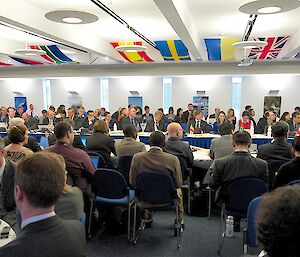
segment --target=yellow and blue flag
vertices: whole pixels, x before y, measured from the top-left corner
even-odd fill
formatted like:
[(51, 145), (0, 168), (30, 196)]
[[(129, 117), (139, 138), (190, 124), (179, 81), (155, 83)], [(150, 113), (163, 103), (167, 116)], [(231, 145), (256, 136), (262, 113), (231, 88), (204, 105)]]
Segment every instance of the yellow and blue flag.
[(160, 41), (154, 41), (157, 46), (161, 54), (165, 61), (176, 61), (174, 62), (183, 61), (190, 61), (191, 59), (188, 50), (181, 40), (164, 40)]
[(225, 60), (223, 61), (230, 60), (235, 60), (235, 49), (231, 45), (239, 40), (236, 38), (210, 38), (208, 39), (204, 39), (207, 50), (209, 60)]

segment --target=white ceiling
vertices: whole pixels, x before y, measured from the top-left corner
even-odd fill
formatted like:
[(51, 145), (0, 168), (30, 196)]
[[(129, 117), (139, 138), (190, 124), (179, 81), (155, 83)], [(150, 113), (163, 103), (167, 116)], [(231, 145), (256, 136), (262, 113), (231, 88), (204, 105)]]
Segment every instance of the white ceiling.
[[(142, 41), (139, 37), (108, 15), (89, 0), (1, 0), (0, 22), (19, 28), (85, 51), (87, 54), (76, 50), (77, 56), (66, 54), (82, 64), (97, 63), (115, 63), (126, 62), (109, 43), (119, 41)], [(249, 15), (240, 13), (238, 7), (247, 0), (109, 0), (101, 1), (126, 21), (134, 28), (152, 41), (158, 40), (181, 39), (188, 48), (193, 62), (198, 57), (203, 61), (207, 61), (207, 55), (203, 39), (211, 37), (234, 37), (241, 39), (245, 30)], [(250, 37), (291, 36), (289, 41), (280, 57), (293, 58), (300, 49), (300, 8), (292, 11), (280, 14), (267, 15), (258, 17)], [(4, 62), (9, 59), (8, 55), (15, 55), (14, 50), (33, 44), (43, 45), (52, 44), (52, 42), (9, 28), (0, 25), (0, 61)], [(74, 9), (89, 12), (98, 16), (99, 20), (95, 23), (82, 25), (59, 24), (48, 20), (44, 17), (45, 13), (60, 9)], [(156, 63), (164, 62), (160, 52), (144, 42), (142, 43), (148, 47), (147, 53)]]

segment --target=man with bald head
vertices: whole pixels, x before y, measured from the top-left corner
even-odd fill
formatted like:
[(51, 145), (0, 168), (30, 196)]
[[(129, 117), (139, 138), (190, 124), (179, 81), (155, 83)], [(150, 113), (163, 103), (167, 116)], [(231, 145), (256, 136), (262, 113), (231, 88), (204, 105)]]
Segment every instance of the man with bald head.
[(193, 161), (194, 159), (192, 151), (188, 144), (182, 141), (181, 140), (183, 136), (183, 130), (180, 124), (175, 122), (173, 122), (168, 125), (167, 130), (169, 137), (169, 138), (166, 142), (164, 147), (164, 151), (177, 156), (181, 156), (185, 158), (189, 167), (193, 165)]
[(31, 116), (29, 116), (27, 112), (24, 112), (21, 117), (25, 122), (26, 128), (27, 126), (28, 130), (33, 130), (38, 129), (38, 125), (39, 121), (35, 118)]

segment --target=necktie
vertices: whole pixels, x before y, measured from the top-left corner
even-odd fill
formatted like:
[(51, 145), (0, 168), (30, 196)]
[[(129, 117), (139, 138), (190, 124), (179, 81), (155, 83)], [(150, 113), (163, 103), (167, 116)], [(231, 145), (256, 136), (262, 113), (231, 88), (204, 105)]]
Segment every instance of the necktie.
[(131, 119), (131, 124), (136, 125), (134, 123), (134, 119), (132, 117)]
[(200, 123), (201, 122), (197, 121), (196, 126), (196, 128), (199, 128), (200, 127)]
[(33, 117), (33, 111), (31, 111), (31, 117)]
[(155, 131), (158, 131), (158, 125), (156, 121), (155, 122), (155, 127), (154, 125)]

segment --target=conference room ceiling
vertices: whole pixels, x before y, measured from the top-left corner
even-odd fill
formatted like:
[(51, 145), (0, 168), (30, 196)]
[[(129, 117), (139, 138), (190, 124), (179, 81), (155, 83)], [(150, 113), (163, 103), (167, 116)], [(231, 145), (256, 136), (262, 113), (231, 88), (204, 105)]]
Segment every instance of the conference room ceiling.
[[(101, 2), (123, 19), (127, 23), (157, 46), (155, 47), (143, 40), (122, 24), (106, 13), (90, 0), (9, 0), (1, 2), (0, 17), (0, 69), (4, 66), (24, 66), (36, 64), (49, 65), (112, 64), (149, 62), (154, 63), (189, 62), (214, 62), (239, 61), (245, 56), (242, 50), (235, 51), (231, 46), (232, 42), (241, 41), (250, 15), (239, 12), (239, 7), (247, 0), (111, 0), (102, 0)], [(258, 16), (250, 36), (249, 40), (272, 40), (272, 45), (267, 49), (259, 49), (251, 53), (248, 49), (247, 56), (257, 61), (271, 60), (275, 62), (283, 59), (294, 61), (300, 56), (300, 8), (283, 13)], [(98, 21), (88, 24), (62, 24), (46, 19), (45, 14), (52, 11), (61, 9), (82, 11), (97, 15)], [(147, 47), (147, 51), (135, 53), (121, 53), (116, 50), (115, 46), (124, 44), (140, 44)], [(29, 56), (16, 54), (16, 49), (32, 48), (44, 50), (45, 55)]]

